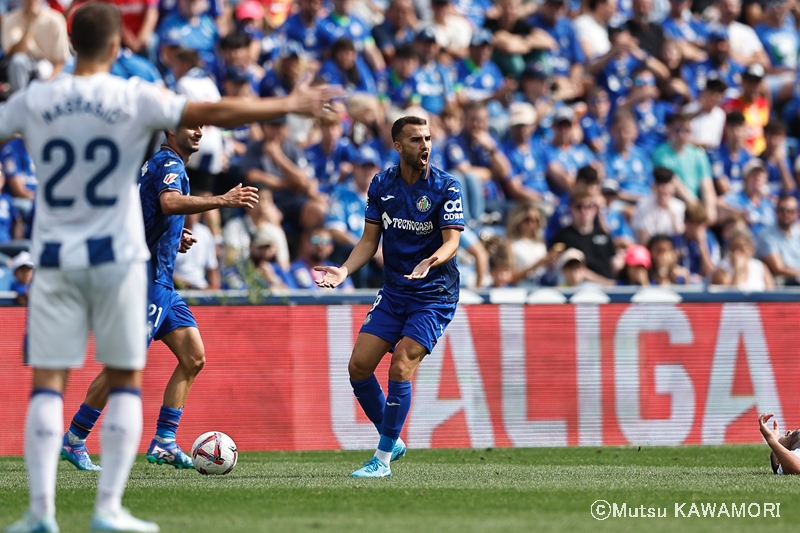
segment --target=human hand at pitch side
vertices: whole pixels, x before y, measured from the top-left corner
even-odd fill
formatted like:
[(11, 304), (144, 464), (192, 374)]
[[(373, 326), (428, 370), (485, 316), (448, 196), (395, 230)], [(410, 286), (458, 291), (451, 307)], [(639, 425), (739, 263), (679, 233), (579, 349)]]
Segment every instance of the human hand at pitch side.
[(197, 242), (197, 239), (193, 237), (193, 233), (188, 228), (183, 228), (183, 232), (181, 238), (179, 246), (179, 253), (185, 253), (191, 248), (193, 244)]
[(759, 416), (759, 428), (762, 435), (768, 443), (772, 440), (778, 440), (780, 437), (779, 424), (777, 420), (773, 420), (773, 428), (774, 429), (770, 430), (766, 423), (775, 415), (771, 414), (764, 413)]
[(347, 276), (346, 269), (332, 266), (317, 266), (313, 268), (316, 271), (325, 272), (325, 275), (321, 278), (315, 281), (316, 285), (322, 288), (335, 288), (345, 281)]
[(223, 199), (227, 207), (243, 207), (252, 208), (259, 202), (258, 191), (255, 187), (244, 186), (240, 183), (223, 195)]
[(405, 278), (411, 280), (418, 279), (422, 279), (426, 277), (432, 265), (438, 260), (438, 256), (433, 256), (429, 258), (422, 261), (418, 264), (410, 275), (404, 275)]

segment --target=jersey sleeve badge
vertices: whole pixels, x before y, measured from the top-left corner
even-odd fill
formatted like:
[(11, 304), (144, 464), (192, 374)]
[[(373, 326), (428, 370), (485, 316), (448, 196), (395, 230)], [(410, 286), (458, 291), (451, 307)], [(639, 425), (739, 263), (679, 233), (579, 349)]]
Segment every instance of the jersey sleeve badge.
[(179, 176), (179, 174), (173, 173), (168, 173), (164, 178), (163, 183), (169, 185), (174, 183)]

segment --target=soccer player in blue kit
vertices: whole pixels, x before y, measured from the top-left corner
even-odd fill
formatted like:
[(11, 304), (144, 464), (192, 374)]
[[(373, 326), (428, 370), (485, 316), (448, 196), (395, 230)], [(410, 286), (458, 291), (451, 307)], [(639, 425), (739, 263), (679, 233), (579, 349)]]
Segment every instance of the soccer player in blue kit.
[[(425, 119), (408, 115), (399, 119), (392, 125), (392, 140), (400, 158), (399, 164), (377, 174), (369, 187), (363, 235), (342, 267), (315, 267), (326, 274), (316, 283), (321, 287), (333, 288), (344, 282), (348, 275), (362, 267), (373, 257), (383, 235), (384, 283), (359, 332), (348, 367), (352, 388), (363, 410), (378, 430), (380, 439), (375, 455), (360, 469), (352, 473), (353, 477), (391, 477), (390, 462), (403, 456), (407, 450), (400, 434), (412, 403), (411, 378), (422, 359), (430, 353), (454, 315), (459, 297), (459, 273), (454, 259), (464, 225), (461, 188), (454, 177), (428, 163), (431, 153), (431, 134)], [(389, 350), (392, 354), (387, 397), (373, 372)]]
[[(190, 186), (184, 165), (198, 149), (202, 134), (201, 127), (180, 127), (167, 133), (166, 143), (142, 168), (139, 186), (147, 244), (151, 254), (150, 269), (152, 283), (148, 308), (148, 342), (161, 339), (177, 357), (178, 363), (166, 388), (158, 419), (156, 433), (147, 451), (147, 460), (152, 463), (172, 465), (177, 468), (193, 468), (193, 462), (176, 443), (175, 436), (186, 400), (194, 380), (205, 363), (204, 346), (191, 311), (174, 289), (173, 276), (175, 261), (179, 252), (185, 252), (195, 241), (189, 230), (184, 229), (184, 215), (204, 212), (222, 207), (253, 207), (258, 201), (257, 189), (238, 185), (223, 195), (211, 197), (190, 196)], [(92, 462), (86, 449), (85, 442), (107, 401), (109, 389), (105, 370), (92, 381), (84, 400), (63, 438), (61, 456), (81, 470), (100, 470)]]

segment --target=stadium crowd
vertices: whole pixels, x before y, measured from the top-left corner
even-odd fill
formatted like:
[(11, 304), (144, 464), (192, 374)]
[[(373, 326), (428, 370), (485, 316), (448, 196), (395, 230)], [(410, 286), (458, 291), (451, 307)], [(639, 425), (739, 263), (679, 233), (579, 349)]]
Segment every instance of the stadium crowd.
[[(618, 285), (727, 285), (751, 292), (800, 283), (800, 227), (797, 222), (800, 175), (800, 2), (791, 0), (583, 0), (495, 0), (239, 0), (114, 0), (123, 14), (123, 49), (111, 73), (126, 77), (139, 76), (197, 100), (285, 95), (304, 77), (344, 86), (348, 95), (318, 121), (296, 116), (228, 131), (206, 126), (200, 150), (187, 164), (193, 195), (221, 194), (241, 182), (259, 187), (260, 204), (253, 210), (223, 210), (185, 218), (199, 242), (177, 261), (175, 277), (179, 288), (299, 288), (316, 290), (314, 266), (342, 263), (363, 232), (367, 190), (375, 173), (399, 162), (389, 134), (394, 120), (408, 113), (428, 118), (434, 142), (431, 163), (452, 173), (462, 185), (465, 222), (459, 255), (463, 287)], [(68, 39), (70, 15), (82, 1), (7, 0), (0, 4), (0, 87), (5, 98), (34, 79), (47, 79), (74, 67)], [(37, 176), (22, 140), (12, 139), (0, 147), (0, 259), (27, 265), (31, 259), (20, 255), (30, 235)], [(380, 250), (371, 263), (341, 289), (380, 286), (382, 259)]]

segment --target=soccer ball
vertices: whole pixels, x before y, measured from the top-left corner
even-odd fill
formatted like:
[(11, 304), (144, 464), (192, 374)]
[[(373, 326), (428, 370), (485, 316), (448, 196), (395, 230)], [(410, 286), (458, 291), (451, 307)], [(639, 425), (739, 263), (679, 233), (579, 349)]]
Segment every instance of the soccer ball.
[(191, 448), (191, 455), (195, 469), (203, 475), (225, 475), (232, 471), (237, 464), (238, 454), (234, 441), (225, 433), (213, 431), (202, 434), (198, 437)]

